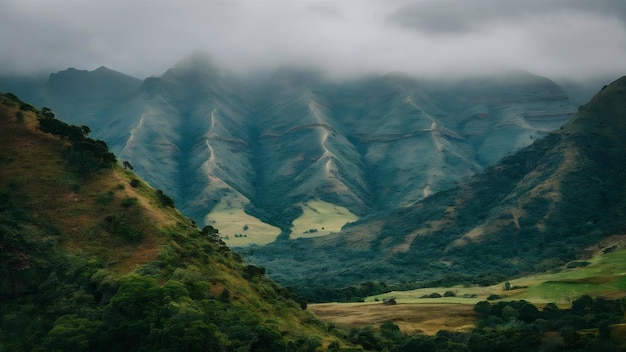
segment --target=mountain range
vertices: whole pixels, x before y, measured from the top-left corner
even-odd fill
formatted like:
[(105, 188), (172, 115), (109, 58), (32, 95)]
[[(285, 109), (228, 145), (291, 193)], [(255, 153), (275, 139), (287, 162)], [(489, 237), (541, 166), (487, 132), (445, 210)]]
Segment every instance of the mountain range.
[(491, 285), (521, 274), (551, 270), (572, 260), (590, 258), (601, 240), (616, 235), (623, 235), (626, 230), (626, 141), (626, 76), (604, 87), (562, 127), (453, 187), (397, 209), (384, 216), (373, 216), (349, 225), (338, 235), (276, 243), (244, 250), (244, 255), (253, 262), (267, 267), (274, 278), (285, 284), (326, 287), (334, 287), (361, 282), (420, 282), (424, 285), (482, 284)]
[(339, 231), (345, 224), (373, 214), (385, 214), (451, 187), (558, 128), (570, 118), (576, 109), (563, 89), (548, 79), (520, 71), (489, 76), (433, 81), (394, 73), (383, 76), (367, 76), (338, 81), (312, 69), (285, 68), (248, 77), (237, 76), (215, 66), (206, 55), (196, 54), (180, 62), (161, 76), (139, 80), (103, 67), (90, 71), (71, 69), (52, 74), (45, 80), (0, 79), (0, 89), (13, 92), (37, 105), (50, 107), (61, 118), (71, 123), (90, 126), (94, 137), (104, 140), (119, 158), (130, 162), (139, 175), (174, 198), (178, 207), (198, 223), (213, 225), (220, 229), (229, 245), (265, 244), (280, 239), (320, 236)]
[(508, 277), (550, 269), (590, 254), (598, 240), (624, 232), (624, 131), (624, 78), (602, 89), (588, 104), (575, 108), (567, 92), (551, 80), (522, 71), (435, 81), (395, 73), (338, 80), (312, 69), (286, 68), (243, 77), (220, 69), (200, 53), (183, 60), (162, 75), (141, 80), (102, 67), (94, 71), (66, 70), (51, 75), (46, 79), (0, 79), (0, 90), (13, 90), (38, 105), (51, 107), (59, 117), (77, 125), (89, 125), (95, 138), (105, 140), (109, 148), (151, 184), (172, 197), (180, 210), (199, 224), (218, 227), (223, 240), (256, 265), (261, 265), (280, 283), (304, 288), (299, 294), (315, 300), (318, 290), (376, 281), (409, 285), (496, 283)]
[[(0, 280), (0, 350), (84, 350), (347, 351), (399, 349), (483, 350), (521, 348), (622, 348), (623, 302), (585, 296), (573, 300), (571, 309), (561, 309), (551, 302), (540, 312), (531, 302), (519, 301), (475, 304), (476, 328), (466, 333), (439, 331), (436, 336), (404, 334), (392, 321), (347, 331), (333, 323), (323, 323), (306, 311), (307, 303), (293, 293), (293, 289), (314, 299), (328, 298), (329, 288), (362, 283), (336, 292), (364, 296), (378, 289), (390, 290), (384, 283), (447, 287), (457, 284), (498, 285), (485, 289), (470, 285), (481, 292), (518, 292), (525, 288), (501, 282), (524, 273), (560, 269), (568, 260), (591, 258), (598, 250), (606, 254), (624, 244), (626, 200), (626, 77), (606, 86), (562, 126), (445, 190), (438, 190), (388, 210), (373, 208), (335, 234), (289, 237), (261, 246), (252, 244), (233, 253), (226, 245), (227, 238), (212, 226), (199, 227), (175, 208), (173, 200), (161, 190), (152, 188), (131, 171), (133, 167), (108, 151), (107, 143), (90, 138), (91, 128), (66, 124), (47, 108), (37, 109), (12, 94), (0, 94)], [(589, 265), (589, 276), (552, 275), (569, 295), (570, 285), (587, 286), (601, 282), (620, 298), (622, 270), (613, 268), (622, 250), (603, 257), (604, 267), (580, 259), (567, 264), (567, 268)], [(235, 166), (220, 165), (213, 155), (228, 142), (238, 145), (249, 141), (269, 154), (274, 152), (262, 138), (279, 138), (298, 132), (289, 130), (247, 128), (227, 142), (218, 133), (200, 139), (211, 154), (202, 165), (209, 170), (236, 171)], [(295, 229), (301, 220), (315, 212), (330, 222), (326, 207), (339, 191), (332, 188), (327, 198), (297, 198), (302, 215), (292, 222)], [(199, 133), (189, 126), (173, 130), (153, 128), (149, 139), (143, 127), (131, 132), (130, 142), (193, 136)], [(166, 121), (167, 106), (152, 103), (140, 117), (139, 125)], [(184, 109), (187, 94), (204, 89), (203, 84), (167, 97), (170, 113)], [(267, 267), (272, 276), (297, 287), (286, 289), (265, 277), (265, 267), (243, 263), (242, 255)], [(324, 152), (326, 164), (334, 164), (341, 149), (332, 144)], [(210, 112), (209, 131), (224, 129), (223, 119), (214, 119), (215, 108)], [(267, 105), (267, 111), (290, 110), (293, 103), (287, 97), (284, 104)], [(197, 123), (202, 113), (184, 112), (183, 123)], [(344, 133), (354, 140), (347, 123), (327, 133)], [(308, 102), (316, 118), (324, 116), (323, 107)], [(438, 120), (425, 132), (437, 142)], [(93, 104), (102, 104), (112, 113), (119, 108), (93, 100)], [(251, 140), (233, 141), (247, 131)], [(150, 100), (140, 93), (128, 101)], [(329, 112), (341, 104), (336, 101), (325, 106)], [(116, 79), (137, 83), (126, 76), (115, 74)], [(336, 215), (349, 209), (335, 204)], [(352, 142), (358, 155), (363, 155), (358, 143)], [(457, 287), (443, 298), (453, 298)], [(103, 88), (101, 95), (117, 93)], [(262, 106), (252, 102), (252, 112)], [(341, 97), (333, 83), (334, 97)], [(433, 87), (428, 96), (438, 96)], [(379, 306), (387, 309), (390, 299)], [(289, 149), (300, 145), (292, 140)], [(244, 102), (231, 108), (247, 107)], [(560, 336), (560, 342), (547, 336)]]

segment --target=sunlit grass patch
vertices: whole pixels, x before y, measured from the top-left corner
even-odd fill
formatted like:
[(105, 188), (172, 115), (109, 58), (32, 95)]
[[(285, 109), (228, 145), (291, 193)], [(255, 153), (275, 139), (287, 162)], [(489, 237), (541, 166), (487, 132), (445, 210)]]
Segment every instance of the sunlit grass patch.
[(339, 232), (343, 226), (350, 222), (356, 221), (358, 217), (349, 211), (347, 208), (323, 201), (319, 200), (310, 200), (306, 202), (298, 204), (302, 209), (302, 215), (293, 221), (292, 231), (290, 237), (292, 239), (324, 236), (332, 233)]
[(222, 199), (218, 205), (213, 208), (206, 218), (206, 223), (218, 229), (221, 237), (228, 246), (244, 246), (252, 244), (263, 245), (274, 242), (281, 232), (279, 228), (263, 222), (257, 218), (245, 213), (243, 206), (239, 207), (230, 202), (226, 199)]

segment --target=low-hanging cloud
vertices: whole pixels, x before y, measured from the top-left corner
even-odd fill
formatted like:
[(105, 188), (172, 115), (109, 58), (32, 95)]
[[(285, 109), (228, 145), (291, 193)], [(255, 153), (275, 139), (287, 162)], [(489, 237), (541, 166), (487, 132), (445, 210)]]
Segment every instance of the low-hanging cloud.
[(524, 69), (551, 77), (585, 78), (601, 75), (620, 75), (626, 73), (626, 3), (621, 0), (527, 0), (523, 1), (509, 0), (430, 0), (412, 1), (392, 0), (326, 1), (303, 0), (229, 1), (150, 1), (92, 0), (88, 1), (5, 0), (0, 6), (0, 73), (50, 72), (70, 67), (92, 69), (102, 65), (139, 77), (161, 74), (179, 60), (197, 50), (208, 52), (220, 66), (242, 72), (281, 66), (317, 66), (339, 76), (370, 72), (383, 73), (394, 71), (423, 75), (465, 74), (500, 69)]

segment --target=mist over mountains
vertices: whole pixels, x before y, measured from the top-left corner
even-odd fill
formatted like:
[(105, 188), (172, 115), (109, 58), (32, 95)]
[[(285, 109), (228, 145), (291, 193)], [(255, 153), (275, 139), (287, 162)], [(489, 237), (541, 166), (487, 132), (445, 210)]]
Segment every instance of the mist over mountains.
[(223, 228), (239, 216), (253, 216), (260, 227), (258, 233), (275, 232), (270, 239), (250, 232), (248, 243), (269, 243), (280, 233), (286, 237), (308, 201), (317, 200), (328, 206), (338, 206), (346, 220), (389, 211), (412, 203), (450, 187), (561, 126), (576, 111), (566, 93), (553, 81), (521, 71), (489, 76), (440, 81), (421, 79), (397, 73), (336, 81), (315, 70), (288, 68), (243, 78), (216, 67), (207, 56), (196, 54), (180, 62), (161, 76), (141, 81), (103, 67), (90, 72), (70, 69), (53, 74), (45, 81), (1, 80), (0, 89), (13, 91), (36, 104), (52, 108), (59, 117), (71, 123), (91, 126), (93, 137), (105, 140), (120, 159), (130, 161), (137, 173), (172, 196), (181, 210), (199, 223), (211, 223)]

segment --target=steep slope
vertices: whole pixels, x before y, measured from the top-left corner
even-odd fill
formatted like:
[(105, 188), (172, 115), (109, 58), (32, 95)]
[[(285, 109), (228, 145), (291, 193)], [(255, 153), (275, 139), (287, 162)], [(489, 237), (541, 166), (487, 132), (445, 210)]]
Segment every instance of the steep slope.
[(250, 136), (244, 117), (249, 116), (250, 112), (233, 87), (211, 63), (204, 58), (195, 56), (183, 61), (159, 78), (151, 78), (145, 81), (137, 97), (128, 104), (119, 108), (112, 114), (107, 116), (110, 124), (119, 123), (120, 129), (106, 129), (102, 137), (107, 140), (113, 140), (112, 149), (123, 158), (131, 161), (136, 171), (152, 183), (161, 185), (172, 194), (183, 211), (194, 219), (202, 220), (209, 210), (225, 197), (230, 201), (248, 203), (255, 190), (251, 184), (253, 176), (249, 147)]
[[(93, 153), (77, 152), (79, 143), (92, 141), (84, 137), (67, 134), (75, 129), (54, 119), (49, 111), (38, 111), (11, 95), (1, 95), (0, 100), (0, 206), (0, 336), (0, 350), (22, 351), (27, 350), (161, 350), (260, 351), (313, 350), (324, 348), (333, 340), (338, 346), (346, 344), (332, 335), (286, 291), (265, 277), (263, 268), (243, 264), (241, 258), (226, 247), (212, 227), (206, 227), (201, 231), (173, 207), (169, 197), (153, 189), (130, 172), (109, 161), (97, 160)], [(100, 166), (87, 173), (79, 172), (84, 162), (95, 162)], [(81, 163), (74, 163), (79, 155)]]
[[(586, 249), (607, 236), (623, 233), (626, 229), (624, 214), (626, 210), (626, 109), (626, 76), (602, 90), (564, 126), (452, 189), (437, 193), (423, 200), (399, 209), (388, 216), (370, 218), (347, 228), (340, 234), (312, 240), (300, 240), (285, 244), (274, 244), (243, 253), (251, 260), (268, 268), (268, 272), (284, 284), (310, 284), (339, 285), (367, 281), (413, 281), (427, 283), (493, 282), (525, 272), (543, 271), (586, 254)], [(287, 265), (298, 257), (300, 265), (296, 267)]]
[(373, 77), (348, 83), (333, 95), (337, 120), (344, 125), (351, 139), (362, 155), (367, 177), (379, 209), (390, 209), (419, 200), (437, 191), (448, 188), (458, 181), (483, 168), (474, 161), (473, 148), (456, 131), (455, 117), (446, 112), (443, 104), (435, 104), (425, 88), (428, 84), (400, 74), (392, 74), (382, 77)]
[(372, 208), (371, 195), (365, 179), (363, 162), (356, 148), (348, 138), (338, 121), (334, 118), (330, 99), (326, 94), (325, 84), (322, 78), (314, 72), (284, 70), (275, 74), (271, 80), (271, 84), (264, 86), (265, 103), (261, 104), (255, 113), (254, 123), (258, 132), (257, 148), (255, 152), (257, 165), (257, 196), (254, 204), (262, 211), (271, 213), (269, 218), (280, 221), (283, 228), (289, 228), (291, 223), (299, 214), (296, 204), (313, 198), (348, 207), (354, 213), (363, 214)]
[[(563, 90), (551, 80), (522, 71), (515, 71), (490, 77), (470, 78), (459, 82), (432, 84), (434, 99), (447, 108), (448, 113), (455, 116), (458, 124), (458, 133), (474, 146), (476, 161), (483, 166), (492, 165), (511, 152), (528, 145), (534, 140), (558, 128), (573, 115), (574, 111), (568, 97)], [(511, 149), (503, 150), (502, 145), (510, 145)]]

